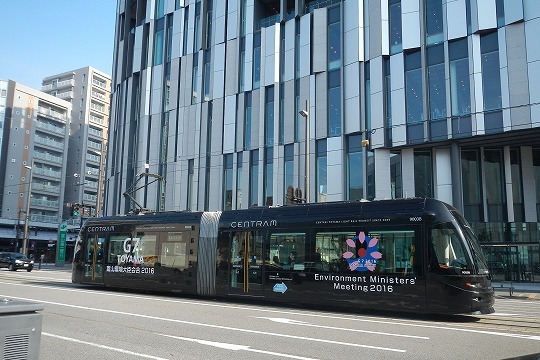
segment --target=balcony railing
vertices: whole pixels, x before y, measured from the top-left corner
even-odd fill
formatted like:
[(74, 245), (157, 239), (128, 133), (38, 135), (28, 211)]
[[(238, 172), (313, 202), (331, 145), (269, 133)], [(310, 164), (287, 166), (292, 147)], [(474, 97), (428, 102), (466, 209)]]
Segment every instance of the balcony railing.
[(42, 184), (37, 184), (33, 182), (32, 185), (32, 190), (41, 191), (51, 192), (52, 193), (59, 194), (61, 190), (59, 186), (46, 185)]
[(32, 198), (30, 204), (35, 207), (35, 206), (44, 207), (58, 208), (60, 203), (58, 202), (60, 201), (50, 200), (40, 199)]
[(37, 120), (36, 123), (36, 127), (40, 129), (46, 130), (54, 133), (62, 135), (65, 133), (65, 129), (62, 128), (54, 125)]
[(55, 156), (50, 154), (39, 152), (35, 152), (34, 154), (35, 158), (42, 160), (48, 161), (60, 164), (64, 163), (63, 162), (63, 158), (60, 156)]
[(55, 171), (47, 169), (37, 167), (33, 170), (33, 174), (36, 175), (41, 175), (59, 179), (61, 178), (61, 172), (59, 171)]
[(41, 87), (41, 91), (45, 91), (44, 92), (55, 89), (66, 87), (73, 87), (74, 85), (74, 80), (72, 79), (68, 79), (70, 80), (66, 80), (54, 83), (49, 84)]
[(64, 147), (64, 143), (60, 142), (50, 139), (45, 138), (38, 136), (35, 137), (35, 142), (42, 145), (51, 146), (59, 149), (63, 149)]
[(40, 114), (46, 117), (57, 119), (64, 121), (66, 121), (67, 117), (65, 113), (61, 113), (52, 109), (43, 107), (42, 106), (38, 106), (38, 114)]
[(89, 119), (91, 121), (96, 123), (103, 124), (103, 122), (104, 122), (102, 117), (100, 117), (90, 114)]
[(58, 217), (57, 215), (53, 216), (54, 215), (45, 215), (31, 214), (30, 217), (30, 221), (35, 222), (53, 223), (57, 223), (59, 222)]

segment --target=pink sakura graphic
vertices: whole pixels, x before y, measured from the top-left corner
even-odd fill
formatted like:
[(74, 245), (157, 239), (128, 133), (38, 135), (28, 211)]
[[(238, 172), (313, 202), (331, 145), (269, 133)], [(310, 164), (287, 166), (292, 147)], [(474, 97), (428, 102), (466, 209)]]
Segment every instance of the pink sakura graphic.
[[(350, 251), (343, 252), (343, 258), (345, 258), (349, 265), (350, 271), (357, 271), (361, 272), (366, 271), (374, 271), (377, 263), (377, 260), (382, 258), (382, 253), (379, 252), (378, 245), (378, 239), (366, 236), (364, 232), (359, 232), (358, 235), (351, 239), (350, 238), (346, 240), (346, 244), (351, 248), (355, 250), (356, 254)], [(360, 246), (357, 250), (356, 240), (362, 245), (367, 242), (367, 247)]]

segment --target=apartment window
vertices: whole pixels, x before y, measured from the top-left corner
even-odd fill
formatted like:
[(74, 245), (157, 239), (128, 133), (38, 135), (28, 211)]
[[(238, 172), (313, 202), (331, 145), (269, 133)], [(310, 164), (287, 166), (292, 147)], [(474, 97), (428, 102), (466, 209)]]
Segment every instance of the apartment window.
[(266, 86), (265, 101), (265, 146), (272, 146), (274, 142), (274, 86)]
[(422, 141), (424, 137), (423, 124), (424, 119), (423, 108), (423, 89), (422, 82), (421, 59), (421, 53), (419, 50), (412, 53), (405, 55), (405, 76), (407, 121), (407, 135), (410, 142), (417, 142)]
[(391, 54), (395, 54), (402, 51), (402, 30), (401, 7), (401, 0), (389, 0), (389, 12), (390, 42), (390, 46)]
[(186, 7), (184, 11), (184, 17), (183, 36), (183, 50), (182, 54), (186, 56), (188, 49), (188, 38), (189, 18), (189, 7)]
[(341, 136), (341, 73), (340, 69), (339, 69), (328, 72), (328, 136), (330, 137)]
[(164, 16), (165, 4), (165, 0), (156, 0), (155, 7), (156, 5), (156, 19), (158, 19)]
[(505, 15), (504, 4), (504, 0), (496, 0), (496, 6), (497, 22), (497, 26), (499, 27), (503, 27), (505, 24)]
[(265, 205), (269, 206), (273, 205), (273, 149), (274, 148), (270, 147), (265, 149), (265, 158), (264, 181), (264, 195)]
[(224, 154), (223, 184), (223, 210), (232, 210), (233, 183), (233, 154)]
[(244, 121), (244, 150), (249, 150), (251, 146), (251, 138), (252, 116), (252, 93), (248, 91), (245, 95)]
[(253, 35), (253, 89), (256, 89), (260, 87), (261, 71), (261, 34), (262, 33), (258, 32)]
[(328, 69), (329, 71), (337, 69), (341, 67), (341, 23), (340, 6), (335, 6), (328, 9)]
[(327, 163), (327, 139), (321, 139), (316, 142), (316, 152), (317, 156), (316, 163), (316, 175), (317, 197), (317, 202), (323, 202), (327, 201), (328, 184)]
[(361, 143), (362, 139), (362, 135), (351, 135), (347, 137), (347, 200), (359, 200), (363, 198), (363, 189), (364, 185), (363, 180), (363, 151)]
[(442, 0), (429, 0), (425, 2), (426, 6), (426, 41), (428, 45), (439, 43), (443, 42), (444, 39), (443, 34), (443, 19), (442, 4)]
[(285, 122), (285, 120), (284, 122), (285, 114), (285, 106), (284, 91), (284, 87), (283, 83), (280, 84), (279, 103), (279, 143), (281, 146), (284, 142)]
[(286, 191), (285, 194), (284, 203), (290, 203), (287, 198), (287, 193), (294, 193), (294, 144), (289, 144), (284, 146), (284, 187)]
[(415, 196), (420, 197), (433, 197), (433, 176), (432, 155), (430, 151), (426, 150), (427, 151), (414, 151), (414, 174), (415, 192)]
[(462, 150), (461, 155), (462, 181), (462, 185), (464, 213), (465, 218), (473, 222), (483, 222), (483, 215), (481, 178), (480, 161), (478, 150)]
[(250, 185), (249, 202), (250, 206), (258, 206), (258, 193), (259, 195), (258, 187), (258, 183), (259, 161), (259, 150), (254, 150), (250, 152), (251, 159), (250, 157)]
[(295, 109), (294, 113), (295, 117), (294, 132), (294, 142), (298, 142), (300, 138), (299, 130), (300, 132), (300, 122), (302, 118), (302, 117), (299, 112), (300, 112), (301, 108), (300, 107), (300, 82), (297, 78), (295, 81)]

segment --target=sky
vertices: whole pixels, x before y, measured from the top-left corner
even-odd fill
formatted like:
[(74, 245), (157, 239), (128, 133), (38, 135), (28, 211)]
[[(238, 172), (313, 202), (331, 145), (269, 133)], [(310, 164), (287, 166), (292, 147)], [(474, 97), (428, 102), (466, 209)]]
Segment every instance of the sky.
[(35, 89), (40, 89), (42, 79), (49, 76), (89, 66), (112, 76), (112, 67), (117, 0), (0, 0), (0, 80), (12, 80)]

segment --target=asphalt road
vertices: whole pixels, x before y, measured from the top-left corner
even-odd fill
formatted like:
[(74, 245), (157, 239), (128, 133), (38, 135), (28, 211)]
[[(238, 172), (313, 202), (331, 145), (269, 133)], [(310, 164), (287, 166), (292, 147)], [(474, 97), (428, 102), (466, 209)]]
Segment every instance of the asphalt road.
[[(27, 272), (12, 272), (1, 269), (0, 274), (0, 297), (36, 302), (44, 304), (40, 353), (40, 360), (52, 360), (81, 358), (90, 359), (213, 359), (325, 359), (340, 360), (352, 358), (365, 359), (504, 359), (540, 353), (540, 301), (496, 299), (495, 314), (476, 316), (434, 317), (376, 313), (341, 313), (307, 309), (278, 307), (247, 302), (230, 302), (201, 298), (119, 291), (84, 287), (72, 284), (69, 270), (46, 270)], [(0, 334), (2, 329), (0, 316)]]

